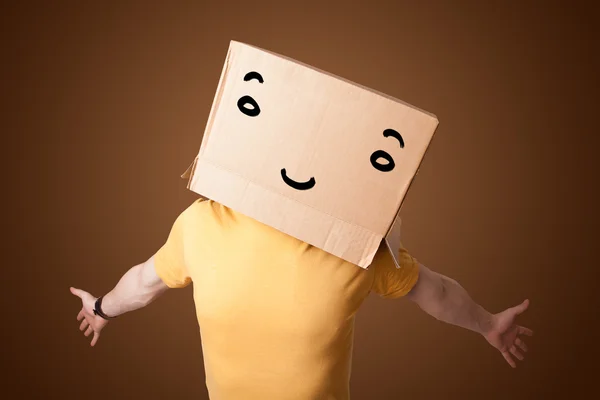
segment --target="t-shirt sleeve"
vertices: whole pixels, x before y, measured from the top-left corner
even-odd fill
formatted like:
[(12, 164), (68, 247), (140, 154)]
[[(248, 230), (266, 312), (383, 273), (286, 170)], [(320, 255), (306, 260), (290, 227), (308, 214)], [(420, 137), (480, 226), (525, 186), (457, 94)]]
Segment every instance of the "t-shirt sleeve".
[(396, 268), (396, 266), (389, 251), (378, 251), (371, 265), (374, 269), (374, 280), (372, 290), (384, 298), (388, 298), (392, 299), (402, 297), (409, 293), (418, 280), (419, 272), (419, 262), (412, 256), (408, 252), (401, 244), (399, 254), (399, 260), (400, 268)]
[(171, 288), (181, 288), (185, 287), (191, 283), (191, 278), (189, 275), (185, 260), (184, 235), (192, 205), (180, 214), (172, 226), (171, 230), (166, 241), (154, 256), (154, 260), (155, 270), (157, 274), (166, 285)]

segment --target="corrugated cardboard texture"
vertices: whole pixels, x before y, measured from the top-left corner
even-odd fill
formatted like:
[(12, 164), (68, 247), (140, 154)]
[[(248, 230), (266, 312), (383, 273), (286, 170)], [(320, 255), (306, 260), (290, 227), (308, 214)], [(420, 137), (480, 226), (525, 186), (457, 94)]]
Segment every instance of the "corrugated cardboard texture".
[(191, 190), (364, 268), (370, 264), (383, 238), (388, 234), (438, 124), (434, 116), (400, 101), (282, 56), (237, 42), (231, 42), (198, 157), (187, 174), (190, 178), (188, 186)]

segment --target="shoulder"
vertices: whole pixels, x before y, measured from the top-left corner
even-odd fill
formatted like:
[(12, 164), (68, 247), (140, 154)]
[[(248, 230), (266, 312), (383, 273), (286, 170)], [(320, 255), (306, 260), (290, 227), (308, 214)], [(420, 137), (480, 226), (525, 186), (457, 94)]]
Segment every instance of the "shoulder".
[(388, 251), (379, 251), (376, 255), (372, 265), (374, 272), (373, 290), (385, 298), (396, 298), (401, 297), (409, 293), (415, 285), (419, 279), (420, 265), (418, 261), (400, 243), (399, 254), (399, 268), (397, 268), (395, 263)]
[(201, 198), (194, 201), (185, 208), (178, 216), (175, 222), (175, 226), (182, 228), (199, 223), (201, 221), (206, 218), (206, 216), (210, 214), (210, 200), (206, 200)]
[(209, 214), (214, 213), (218, 207), (218, 203), (214, 202), (214, 201), (202, 198), (199, 198), (194, 201), (180, 214), (180, 218), (185, 220)]
[(203, 229), (220, 228), (229, 228), (234, 225), (237, 214), (232, 210), (217, 202), (209, 199), (199, 198), (189, 205), (179, 216), (180, 224), (184, 227), (194, 230), (202, 227)]

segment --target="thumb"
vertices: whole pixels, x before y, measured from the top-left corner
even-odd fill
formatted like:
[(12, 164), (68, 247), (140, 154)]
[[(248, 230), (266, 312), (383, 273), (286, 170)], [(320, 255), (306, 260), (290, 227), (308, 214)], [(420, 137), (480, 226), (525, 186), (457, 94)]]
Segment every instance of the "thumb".
[(81, 299), (83, 298), (84, 294), (87, 294), (84, 291), (73, 287), (71, 287), (70, 290), (72, 294), (80, 298)]
[(529, 306), (529, 300), (527, 299), (520, 304), (512, 308), (512, 309), (516, 315), (522, 314), (525, 310), (526, 311)]

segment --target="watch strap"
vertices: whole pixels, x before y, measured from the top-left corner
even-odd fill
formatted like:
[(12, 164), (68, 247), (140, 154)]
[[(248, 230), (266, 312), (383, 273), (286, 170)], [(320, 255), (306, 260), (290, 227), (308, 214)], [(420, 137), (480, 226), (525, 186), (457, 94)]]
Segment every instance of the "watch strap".
[(101, 306), (103, 298), (103, 295), (96, 300), (94, 310), (93, 309), (94, 315), (97, 315), (106, 320), (111, 320), (117, 317), (110, 317), (108, 316), (102, 311)]

